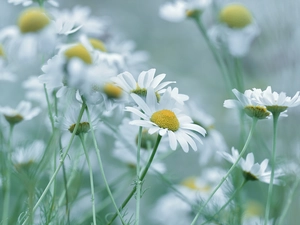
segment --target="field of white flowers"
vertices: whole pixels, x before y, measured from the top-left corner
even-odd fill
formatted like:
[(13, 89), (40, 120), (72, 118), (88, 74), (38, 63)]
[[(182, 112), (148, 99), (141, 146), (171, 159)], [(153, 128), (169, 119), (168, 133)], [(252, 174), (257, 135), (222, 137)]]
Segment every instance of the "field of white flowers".
[(18, 224), (23, 225), (39, 224), (60, 225), (194, 225), (211, 224), (234, 225), (298, 225), (300, 201), (300, 143), (298, 134), (300, 106), (300, 67), (298, 63), (300, 48), (300, 4), (293, 0), (275, 3), (271, 0), (259, 1), (195, 0), (111, 1), (31, 0), (1, 0), (0, 6), (0, 225)]

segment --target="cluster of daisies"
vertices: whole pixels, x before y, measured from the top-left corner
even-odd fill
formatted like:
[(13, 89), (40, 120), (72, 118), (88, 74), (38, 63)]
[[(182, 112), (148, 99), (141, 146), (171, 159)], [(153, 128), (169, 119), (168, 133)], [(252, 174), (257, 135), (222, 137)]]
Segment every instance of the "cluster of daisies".
[[(146, 168), (142, 174), (143, 179), (149, 169), (149, 173), (159, 177), (170, 186), (171, 191), (159, 199), (149, 214), (156, 224), (195, 224), (200, 205), (206, 201), (207, 208), (201, 218), (201, 224), (220, 221), (218, 213), (231, 202), (232, 198), (228, 197), (227, 189), (233, 190), (233, 184), (220, 185), (225, 181), (222, 177), (229, 177), (223, 169), (208, 166), (213, 162), (219, 162), (222, 157), (242, 170), (243, 177), (247, 181), (258, 180), (267, 183), (282, 184), (281, 178), (284, 174), (281, 169), (268, 169), (268, 159), (263, 160), (261, 164), (255, 162), (253, 153), (248, 153), (244, 159), (234, 147), (230, 155), (224, 137), (214, 128), (214, 119), (205, 113), (198, 104), (174, 87), (175, 81), (165, 81), (166, 74), (157, 74), (156, 69), (147, 68), (148, 53), (141, 51), (136, 51), (134, 42), (123, 40), (107, 18), (93, 17), (88, 7), (76, 6), (71, 9), (60, 9), (58, 2), (51, 0), (8, 0), (8, 3), (24, 6), (14, 24), (0, 29), (0, 82), (8, 85), (10, 90), (14, 87), (22, 90), (21, 94), (13, 98), (10, 93), (0, 103), (0, 112), (3, 116), (0, 121), (1, 160), (0, 186), (4, 194), (1, 224), (32, 224), (36, 221), (47, 224), (69, 222), (89, 225), (92, 217), (95, 225), (97, 214), (101, 215), (106, 203), (97, 205), (98, 201), (114, 202), (113, 197), (107, 199), (106, 190), (95, 196), (93, 184), (103, 188), (103, 184), (92, 177), (102, 165), (100, 154), (93, 150), (112, 148), (110, 155), (117, 159), (116, 168), (123, 164), (128, 168)], [(171, 3), (164, 3), (159, 12), (161, 17), (172, 22), (179, 22), (187, 18), (200, 19), (213, 10), (220, 11), (217, 22), (207, 29), (206, 37), (215, 49), (227, 50), (234, 58), (246, 55), (253, 40), (259, 33), (259, 29), (250, 12), (242, 4), (231, 4), (223, 8), (209, 0), (197, 0), (185, 1), (179, 0)], [(272, 92), (270, 86), (265, 90), (258, 89), (246, 90), (243, 94), (233, 88), (233, 92), (238, 100), (226, 100), (223, 106), (227, 108), (237, 108), (255, 120), (275, 118), (286, 115), (288, 107), (294, 107), (300, 104), (299, 91), (292, 98), (283, 93)], [(204, 169), (199, 177), (189, 177), (175, 185), (165, 175), (168, 169), (163, 159), (173, 153), (177, 149), (181, 149), (185, 152), (200, 150), (197, 167)], [(10, 191), (11, 186), (18, 183), (11, 174), (17, 174), (24, 186), (20, 193), (28, 192), (28, 203), (18, 206), (12, 201), (13, 195)], [(81, 191), (80, 175), (90, 173), (92, 201), (86, 186)], [(110, 181), (117, 196), (125, 188)], [(40, 205), (47, 198), (51, 199), (51, 209), (46, 210)], [(244, 223), (253, 224), (253, 218), (247, 218), (247, 212), (252, 210), (250, 205), (245, 211)], [(50, 181), (41, 187), (37, 181), (48, 176), (50, 170)], [(132, 177), (123, 176), (115, 180), (123, 184), (125, 178), (132, 181)], [(77, 135), (83, 145), (72, 144)], [(29, 127), (18, 126), (25, 121), (31, 121)], [(58, 186), (53, 180), (64, 180), (64, 184)], [(42, 189), (42, 194), (32, 194), (37, 189)], [(55, 192), (57, 186), (65, 191), (61, 193)], [(21, 98), (14, 108), (13, 103), (18, 97)], [(153, 149), (158, 150), (153, 161)], [(114, 172), (108, 172), (109, 176), (115, 177)], [(34, 137), (27, 130), (34, 130)], [(102, 169), (103, 180), (107, 179)], [(82, 147), (87, 158), (82, 157), (83, 153)], [(111, 188), (106, 187), (109, 194)], [(14, 212), (9, 208), (15, 208)]]

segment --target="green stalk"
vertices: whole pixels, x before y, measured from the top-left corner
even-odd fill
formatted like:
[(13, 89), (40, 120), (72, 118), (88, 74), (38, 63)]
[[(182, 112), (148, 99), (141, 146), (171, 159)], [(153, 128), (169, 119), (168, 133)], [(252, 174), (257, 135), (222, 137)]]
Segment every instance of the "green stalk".
[(47, 103), (49, 118), (51, 123), (52, 131), (54, 130), (54, 120), (53, 115), (51, 110), (51, 106), (47, 90), (46, 85), (45, 83), (44, 85), (44, 90)]
[(5, 181), (5, 191), (3, 203), (3, 212), (2, 217), (3, 225), (8, 225), (9, 219), (9, 207), (10, 199), (11, 181), (11, 171), (10, 171), (12, 163), (12, 153), (11, 144), (14, 126), (14, 124), (10, 124), (9, 137), (8, 141), (8, 145), (7, 150), (8, 148), (7, 157), (6, 178)]
[(273, 188), (273, 184), (275, 167), (276, 146), (277, 132), (277, 128), (278, 120), (280, 113), (276, 112), (272, 112), (273, 116), (273, 145), (271, 161), (272, 165), (271, 172), (271, 176), (268, 191), (267, 203), (266, 207), (264, 225), (266, 225), (268, 222), (271, 205)]
[(195, 225), (198, 218), (202, 212), (203, 210), (206, 206), (217, 191), (228, 177), (239, 162), (239, 161), (242, 157), (246, 151), (247, 148), (252, 137), (255, 125), (256, 125), (258, 119), (257, 118), (253, 118), (252, 124), (248, 137), (242, 150), (239, 156), (236, 161), (231, 167), (227, 173), (222, 179), (221, 181), (213, 191), (201, 208), (199, 210), (191, 224), (191, 225)]
[(88, 152), (86, 148), (86, 147), (83, 135), (81, 132), (79, 135), (79, 137), (81, 141), (82, 145), (86, 158), (89, 169), (90, 178), (91, 194), (92, 205), (93, 219), (93, 225), (96, 225), (96, 215), (95, 202), (94, 198), (95, 199), (94, 185), (93, 178), (93, 173), (92, 168), (89, 157)]
[(224, 205), (212, 216), (212, 218), (205, 222), (200, 225), (202, 225), (206, 224), (214, 219), (214, 217), (218, 215), (224, 208), (226, 208), (229, 203), (233, 200), (235, 196), (243, 187), (247, 182), (249, 180), (245, 179), (241, 185), (236, 189), (232, 195)]
[(136, 171), (137, 181), (136, 185), (137, 189), (136, 200), (136, 216), (135, 225), (138, 225), (139, 223), (140, 205), (141, 189), (141, 185), (142, 181), (141, 181), (139, 176), (140, 174), (140, 151), (141, 147), (142, 133), (142, 127), (139, 127), (138, 139), (137, 150), (137, 154)]
[[(143, 181), (150, 167), (158, 148), (160, 141), (162, 137), (163, 136), (158, 135), (157, 140), (154, 147), (149, 159), (146, 165), (146, 166), (142, 172), (140, 178), (141, 182)], [(134, 186), (134, 187), (127, 197), (123, 202), (120, 208), (118, 209), (120, 210), (124, 209), (124, 208), (132, 197), (136, 191), (136, 186)], [(108, 223), (107, 225), (111, 225), (115, 218), (117, 217), (117, 213), (115, 213), (112, 218)]]
[[(50, 188), (58, 173), (63, 164), (64, 161), (70, 149), (76, 133), (78, 129), (82, 116), (86, 107), (86, 103), (84, 102), (83, 102), (78, 118), (74, 129), (71, 136), (70, 140), (65, 152), (62, 157), (59, 164), (51, 178), (43, 192), (35, 205), (33, 209), (33, 213), (36, 210)], [(28, 218), (21, 224), (24, 225), (27, 223)]]
[(114, 206), (117, 211), (117, 215), (118, 215), (123, 225), (125, 225), (125, 223), (119, 210), (117, 206), (111, 191), (107, 181), (103, 166), (102, 160), (101, 157), (100, 150), (99, 150), (95, 135), (90, 116), (89, 110), (90, 109), (86, 108), (87, 118), (88, 116), (88, 121), (91, 127), (92, 138), (93, 140), (94, 146), (96, 150), (97, 157), (100, 168), (100, 171), (105, 184), (107, 190), (112, 202)]
[(283, 223), (286, 224), (287, 222), (285, 220), (286, 215), (291, 204), (294, 197), (294, 196), (296, 189), (298, 186), (300, 182), (300, 181), (299, 177), (294, 183), (290, 191), (287, 201), (283, 210), (280, 218), (278, 222), (278, 225), (282, 225)]
[(205, 40), (220, 70), (221, 74), (222, 74), (226, 84), (227, 84), (229, 91), (231, 91), (233, 82), (227, 79), (230, 79), (230, 77), (228, 74), (228, 72), (226, 66), (222, 60), (220, 58), (215, 48), (211, 42), (206, 32), (205, 28), (202, 23), (198, 15), (194, 17), (192, 17), (196, 23), (196, 24)]

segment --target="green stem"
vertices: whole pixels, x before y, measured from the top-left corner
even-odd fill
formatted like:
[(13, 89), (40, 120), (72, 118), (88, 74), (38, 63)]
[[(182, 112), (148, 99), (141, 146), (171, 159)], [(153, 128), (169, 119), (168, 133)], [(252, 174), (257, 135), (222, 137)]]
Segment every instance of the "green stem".
[(46, 85), (45, 83), (44, 86), (44, 90), (47, 103), (48, 111), (49, 118), (51, 123), (52, 131), (54, 130), (54, 120), (53, 115), (51, 110), (51, 106), (47, 90)]
[[(51, 186), (57, 175), (70, 149), (76, 133), (78, 129), (82, 116), (86, 107), (86, 103), (84, 102), (83, 102), (78, 118), (74, 129), (71, 136), (70, 140), (65, 152), (62, 157), (59, 164), (51, 178), (44, 190), (34, 207), (33, 210), (34, 213), (37, 208), (45, 196), (47, 192)], [(27, 223), (28, 218), (21, 224), (24, 225)]]
[(206, 224), (214, 219), (214, 217), (218, 215), (222, 210), (226, 208), (229, 203), (233, 200), (235, 196), (243, 187), (247, 182), (249, 180), (245, 179), (241, 185), (236, 189), (232, 195), (224, 205), (213, 215), (211, 219), (201, 224), (202, 225)]
[(226, 84), (227, 84), (229, 91), (231, 91), (232, 87), (230, 80), (227, 80), (231, 77), (228, 74), (226, 66), (222, 60), (220, 58), (215, 48), (211, 42), (206, 32), (205, 28), (202, 23), (198, 15), (197, 17), (192, 17), (195, 21), (197, 25), (209, 48), (220, 70), (221, 74), (222, 74)]
[(191, 224), (191, 225), (195, 225), (196, 222), (201, 213), (206, 206), (214, 195), (224, 182), (231, 173), (236, 166), (239, 162), (239, 161), (242, 157), (246, 151), (247, 148), (251, 139), (253, 134), (254, 128), (257, 122), (257, 118), (253, 118), (252, 124), (248, 137), (242, 150), (239, 156), (236, 161), (231, 167), (225, 176), (223, 177), (221, 181), (216, 187), (210, 195), (206, 201), (203, 205), (199, 210)]
[(244, 83), (242, 70), (241, 61), (239, 58), (235, 57), (234, 57), (235, 71), (236, 78), (237, 84), (238, 85), (237, 88), (240, 92), (244, 92)]
[(141, 147), (142, 133), (142, 127), (139, 127), (138, 137), (137, 152), (136, 172), (137, 179), (136, 188), (137, 186), (136, 203), (136, 217), (135, 224), (138, 225), (139, 223), (140, 206), (141, 188), (141, 181), (139, 176), (140, 174), (140, 151)]
[(287, 201), (283, 210), (280, 218), (277, 224), (280, 225), (284, 223), (284, 224), (288, 223), (285, 221), (285, 217), (291, 204), (294, 197), (294, 196), (296, 189), (298, 186), (300, 182), (300, 181), (299, 177), (294, 183), (290, 191)]
[(10, 124), (9, 135), (8, 143), (7, 148), (7, 162), (6, 172), (5, 187), (5, 191), (3, 203), (3, 212), (2, 217), (3, 225), (8, 225), (9, 223), (9, 207), (10, 199), (11, 181), (11, 172), (12, 158), (11, 160), (12, 154), (11, 144), (12, 142), (12, 138), (14, 126), (13, 124)]
[[(146, 166), (142, 172), (140, 178), (141, 182), (143, 181), (151, 165), (158, 148), (160, 141), (162, 137), (163, 136), (158, 135), (157, 140), (154, 147), (149, 159), (149, 160), (146, 165)], [(119, 209), (120, 210), (121, 210), (125, 207), (136, 191), (136, 186), (134, 186), (134, 187), (127, 197), (124, 201)], [(117, 216), (117, 213), (115, 213), (112, 218), (107, 225), (111, 225), (114, 220)]]
[(268, 223), (270, 210), (271, 206), (272, 196), (273, 189), (273, 185), (275, 166), (276, 147), (277, 132), (277, 128), (278, 120), (280, 113), (273, 112), (273, 145), (271, 161), (272, 166), (271, 171), (271, 176), (268, 191), (267, 203), (266, 207), (264, 225), (265, 225)]
[(105, 174), (101, 157), (100, 150), (99, 150), (95, 135), (90, 116), (89, 110), (90, 109), (86, 108), (87, 118), (88, 116), (88, 121), (91, 127), (92, 138), (93, 140), (94, 146), (96, 150), (97, 157), (100, 168), (100, 171), (105, 184), (107, 190), (112, 202), (114, 206), (117, 211), (117, 215), (118, 215), (123, 225), (125, 224), (125, 223), (119, 210), (113, 196), (107, 181)]
[(92, 168), (89, 157), (88, 152), (86, 148), (85, 142), (84, 139), (83, 134), (79, 134), (79, 137), (81, 141), (82, 145), (86, 158), (89, 169), (90, 178), (91, 192), (92, 207), (93, 217), (93, 225), (96, 225), (96, 215), (95, 202), (94, 198), (95, 199), (94, 185), (93, 178), (93, 173)]

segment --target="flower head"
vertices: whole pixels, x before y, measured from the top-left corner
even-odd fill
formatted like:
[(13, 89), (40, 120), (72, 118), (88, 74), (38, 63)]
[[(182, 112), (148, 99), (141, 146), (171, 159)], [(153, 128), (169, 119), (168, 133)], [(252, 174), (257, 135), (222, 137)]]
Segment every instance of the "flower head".
[(17, 170), (23, 169), (27, 169), (34, 163), (38, 163), (42, 157), (44, 153), (45, 145), (43, 141), (39, 140), (35, 140), (34, 142), (28, 145), (24, 146), (17, 147), (15, 151), (13, 152), (12, 157), (12, 161), (14, 165)]
[(259, 119), (263, 119), (267, 118), (270, 114), (265, 106), (259, 103), (256, 98), (260, 93), (258, 89), (248, 90), (245, 91), (244, 94), (241, 93), (235, 89), (232, 89), (233, 93), (234, 93), (238, 100), (225, 100), (223, 105), (227, 108), (243, 108), (245, 112), (248, 116), (253, 117)]
[(227, 50), (232, 56), (237, 57), (242, 57), (246, 55), (249, 51), (251, 44), (255, 38), (259, 35), (259, 29), (256, 23), (249, 10), (244, 6), (240, 4), (235, 3), (224, 6), (220, 11), (219, 16), (219, 21), (208, 30), (208, 35), (217, 48), (222, 48)]
[(160, 74), (155, 77), (154, 77), (156, 70), (157, 69), (149, 69), (151, 70), (141, 72), (137, 80), (133, 77), (133, 75), (128, 72), (120, 73), (117, 77), (113, 78), (112, 77), (112, 81), (116, 83), (116, 85), (117, 85), (122, 88), (122, 90), (129, 94), (132, 93), (136, 94), (142, 97), (146, 97), (148, 90), (150, 88), (154, 90), (156, 94), (160, 94), (166, 91), (165, 87), (170, 84), (176, 82), (172, 81), (167, 82), (163, 82), (161, 81), (165, 78), (166, 74)]
[(267, 90), (262, 91), (259, 89), (257, 90), (261, 93), (260, 94), (256, 96), (257, 102), (260, 104), (264, 105), (270, 112), (274, 113), (278, 112), (279, 113), (284, 112), (287, 108), (292, 107), (298, 106), (300, 104), (300, 100), (299, 91), (292, 97), (290, 97), (286, 96), (286, 93), (282, 92), (278, 93), (276, 92), (272, 92), (272, 90), (270, 86), (269, 86), (265, 89)]
[(143, 119), (141, 120), (134, 120), (130, 122), (130, 124), (144, 127), (148, 129), (149, 134), (157, 133), (162, 136), (167, 134), (169, 139), (169, 144), (171, 149), (175, 150), (178, 142), (184, 151), (188, 152), (189, 148), (189, 144), (193, 150), (198, 150), (194, 139), (202, 143), (201, 139), (195, 134), (198, 133), (204, 136), (207, 132), (202, 127), (193, 123), (192, 119), (188, 116), (182, 113), (180, 109), (173, 107), (176, 105), (176, 101), (172, 98), (169, 91), (165, 92), (158, 104), (157, 99), (153, 89), (149, 88), (147, 94), (145, 102), (142, 98), (135, 94), (131, 95), (134, 100), (140, 109), (140, 110), (133, 107), (126, 107), (126, 110), (131, 112)]
[[(262, 164), (256, 163), (255, 162), (253, 153), (249, 153), (248, 155), (247, 153), (246, 159), (242, 158), (240, 160), (238, 164), (238, 165), (243, 171), (243, 176), (244, 176), (246, 180), (254, 180), (252, 181), (258, 180), (265, 183), (270, 183), (271, 173), (271, 171), (266, 171), (266, 170), (268, 166), (268, 159), (263, 160)], [(223, 152), (217, 152), (225, 159), (233, 164), (236, 162), (239, 157), (239, 153), (238, 150), (232, 147), (231, 152), (231, 156), (229, 153)], [(283, 175), (282, 170), (278, 170), (276, 171), (275, 172), (274, 179), (273, 183), (278, 185), (281, 184), (281, 180), (278, 178)]]
[(31, 107), (31, 103), (26, 101), (21, 101), (15, 109), (14, 109), (10, 107), (0, 107), (0, 111), (4, 116), (7, 121), (12, 125), (14, 125), (24, 120), (30, 120), (34, 117), (38, 115), (40, 112), (40, 108), (33, 108)]

